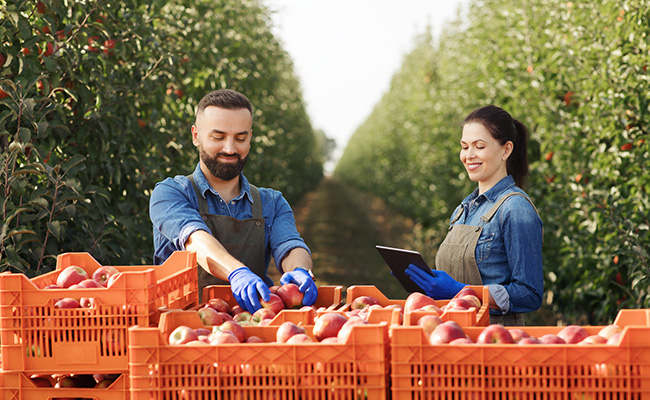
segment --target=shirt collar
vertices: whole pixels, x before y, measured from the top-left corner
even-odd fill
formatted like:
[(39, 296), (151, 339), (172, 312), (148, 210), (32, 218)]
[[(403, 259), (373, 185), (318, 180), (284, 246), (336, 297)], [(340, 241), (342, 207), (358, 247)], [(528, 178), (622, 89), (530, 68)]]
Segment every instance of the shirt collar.
[[(203, 173), (200, 167), (200, 163), (198, 163), (193, 175), (196, 184), (202, 196), (205, 198), (206, 196), (205, 192), (209, 191), (216, 195), (219, 193), (213, 189), (208, 182)], [(250, 189), (250, 184), (245, 176), (241, 172), (240, 174), (241, 190), (239, 195), (233, 200), (241, 200), (245, 195), (252, 204), (253, 202), (252, 195)]]
[(514, 186), (515, 186), (514, 178), (509, 174), (498, 182), (491, 188), (483, 194), (479, 195), (479, 189), (477, 188), (468, 196), (463, 200), (464, 204), (468, 203), (482, 196), (491, 202), (495, 202), (503, 193)]

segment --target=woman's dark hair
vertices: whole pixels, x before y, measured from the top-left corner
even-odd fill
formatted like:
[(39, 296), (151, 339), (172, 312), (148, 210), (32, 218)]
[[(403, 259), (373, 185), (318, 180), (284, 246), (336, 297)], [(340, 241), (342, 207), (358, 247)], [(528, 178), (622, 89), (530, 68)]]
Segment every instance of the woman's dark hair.
[(525, 185), (529, 172), (527, 153), (527, 144), (529, 135), (528, 130), (522, 123), (515, 119), (507, 112), (501, 108), (493, 105), (489, 105), (475, 110), (467, 116), (463, 122), (463, 126), (469, 123), (478, 123), (485, 127), (490, 134), (495, 139), (502, 145), (509, 141), (513, 142), (513, 150), (506, 163), (507, 173), (513, 176), (516, 185), (523, 189)]

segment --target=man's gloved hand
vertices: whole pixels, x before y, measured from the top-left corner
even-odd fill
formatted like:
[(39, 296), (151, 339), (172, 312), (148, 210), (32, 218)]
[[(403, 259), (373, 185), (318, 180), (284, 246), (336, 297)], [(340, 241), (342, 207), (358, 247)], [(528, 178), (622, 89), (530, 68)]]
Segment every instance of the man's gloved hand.
[(450, 299), (454, 296), (466, 285), (455, 280), (444, 271), (438, 270), (432, 270), (433, 276), (424, 271), (420, 268), (412, 264), (410, 264), (405, 271), (406, 275), (422, 289), (429, 296), (437, 300), (446, 299)]
[(270, 301), (270, 292), (269, 288), (263, 280), (246, 267), (241, 267), (231, 272), (228, 277), (234, 297), (239, 305), (246, 311), (252, 313), (261, 308), (259, 297), (266, 301)]
[(281, 284), (293, 283), (299, 286), (300, 292), (304, 293), (303, 305), (312, 306), (318, 297), (318, 289), (313, 279), (306, 269), (302, 268), (296, 268), (295, 270), (284, 273), (280, 280)]

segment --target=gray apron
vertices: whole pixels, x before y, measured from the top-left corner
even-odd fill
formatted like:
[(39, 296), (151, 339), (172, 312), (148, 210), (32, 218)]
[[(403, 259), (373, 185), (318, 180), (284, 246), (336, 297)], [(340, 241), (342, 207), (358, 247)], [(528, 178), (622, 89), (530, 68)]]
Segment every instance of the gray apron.
[[(252, 218), (240, 220), (233, 217), (209, 213), (207, 201), (200, 193), (192, 175), (188, 175), (198, 199), (200, 215), (214, 236), (230, 254), (241, 262), (266, 282), (265, 251), (265, 226), (262, 214), (262, 204), (260, 194), (257, 187), (250, 185), (253, 200), (252, 207)], [(199, 265), (198, 273), (199, 299), (202, 299), (203, 288), (209, 285), (229, 285), (229, 283), (214, 276)]]
[[(440, 246), (435, 259), (436, 268), (446, 272), (457, 281), (469, 285), (484, 285), (475, 259), (475, 250), (484, 225), (489, 222), (506, 199), (514, 195), (519, 195), (525, 198), (534, 206), (527, 197), (520, 193), (514, 192), (502, 197), (486, 214), (481, 217), (481, 221), (478, 226), (459, 224), (453, 224), (461, 218), (463, 211), (462, 207), (451, 223), (448, 234)], [(498, 323), (507, 326), (524, 326), (523, 313), (510, 313), (500, 315), (490, 315), (490, 324)]]

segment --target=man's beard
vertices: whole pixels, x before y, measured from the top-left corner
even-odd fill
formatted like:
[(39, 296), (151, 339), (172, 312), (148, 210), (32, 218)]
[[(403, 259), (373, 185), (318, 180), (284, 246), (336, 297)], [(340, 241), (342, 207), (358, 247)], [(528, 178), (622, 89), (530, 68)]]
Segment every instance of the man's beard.
[[(239, 176), (241, 172), (246, 164), (248, 159), (248, 154), (243, 160), (239, 154), (217, 153), (212, 159), (202, 148), (200, 151), (200, 158), (214, 177), (224, 181), (229, 181)], [(237, 162), (233, 163), (223, 163), (218, 161), (219, 156), (230, 157), (237, 157)]]

